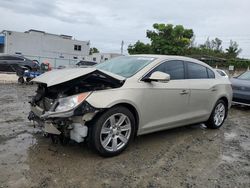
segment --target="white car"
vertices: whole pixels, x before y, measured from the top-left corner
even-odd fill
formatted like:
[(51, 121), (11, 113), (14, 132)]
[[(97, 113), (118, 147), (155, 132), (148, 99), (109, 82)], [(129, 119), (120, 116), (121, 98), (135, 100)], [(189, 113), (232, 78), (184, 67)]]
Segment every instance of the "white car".
[(132, 56), (124, 56), (115, 58), (91, 68), (77, 69), (68, 69), (46, 73), (32, 80), (38, 84), (38, 88), (37, 93), (31, 101), (31, 111), (28, 119), (37, 121), (43, 127), (45, 132), (50, 134), (54, 140), (56, 135), (63, 140), (66, 138), (81, 142), (87, 140), (94, 149), (102, 156), (113, 156), (122, 152), (136, 135), (141, 135), (172, 128), (197, 123), (204, 123), (209, 128), (215, 129), (221, 127), (227, 116), (227, 112), (231, 105), (232, 93), (231, 83), (228, 79), (224, 79), (208, 65), (200, 61), (191, 58), (176, 56), (150, 55), (136, 55)]
[(220, 69), (215, 69), (222, 77), (229, 78), (229, 77), (225, 71)]

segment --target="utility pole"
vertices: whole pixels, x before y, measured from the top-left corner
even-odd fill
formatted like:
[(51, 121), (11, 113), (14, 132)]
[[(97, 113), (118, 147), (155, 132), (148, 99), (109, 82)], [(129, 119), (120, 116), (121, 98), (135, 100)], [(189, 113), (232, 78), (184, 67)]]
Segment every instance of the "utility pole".
[(121, 46), (121, 53), (123, 56), (123, 51), (124, 41), (122, 39)]

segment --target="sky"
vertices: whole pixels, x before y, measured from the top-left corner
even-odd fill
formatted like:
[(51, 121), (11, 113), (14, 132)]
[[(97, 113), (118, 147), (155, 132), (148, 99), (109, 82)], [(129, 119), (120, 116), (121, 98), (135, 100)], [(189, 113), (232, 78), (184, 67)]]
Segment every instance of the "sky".
[(242, 50), (240, 56), (246, 58), (250, 58), (250, 0), (167, 0), (88, 0), (90, 1), (82, 0), (0, 0), (0, 10), (1, 14), (0, 21), (0, 30), (26, 31), (30, 29), (35, 29), (44, 31), (49, 33), (70, 35), (79, 40), (90, 40), (91, 46), (96, 47), (102, 52), (120, 52), (121, 42), (123, 39), (124, 43), (125, 54), (128, 45), (133, 44), (138, 40), (145, 42), (150, 42), (146, 37), (146, 30), (151, 30), (154, 23), (161, 23), (178, 25), (182, 25), (186, 28), (193, 29), (195, 36), (195, 41), (198, 45), (204, 43), (207, 38), (213, 39), (218, 36), (223, 42), (223, 50), (227, 48), (231, 39), (237, 42)]

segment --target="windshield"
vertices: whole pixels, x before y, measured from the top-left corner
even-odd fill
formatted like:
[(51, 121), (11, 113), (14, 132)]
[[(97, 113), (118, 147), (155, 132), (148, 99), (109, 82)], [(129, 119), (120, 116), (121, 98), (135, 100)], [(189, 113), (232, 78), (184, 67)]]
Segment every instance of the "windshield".
[(239, 79), (246, 80), (250, 80), (250, 71), (249, 71), (247, 72), (246, 72), (237, 77)]
[(120, 57), (114, 58), (110, 60), (104, 62), (95, 66), (97, 67), (95, 68), (99, 69), (113, 73), (124, 77), (127, 78), (132, 76), (147, 65), (152, 62), (155, 58), (150, 57), (134, 56), (122, 56)]

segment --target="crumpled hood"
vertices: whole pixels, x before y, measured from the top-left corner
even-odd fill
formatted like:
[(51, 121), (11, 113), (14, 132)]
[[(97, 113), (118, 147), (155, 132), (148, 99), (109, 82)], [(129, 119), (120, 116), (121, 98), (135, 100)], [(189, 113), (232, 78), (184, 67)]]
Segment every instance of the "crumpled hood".
[(105, 71), (92, 67), (90, 68), (73, 68), (69, 69), (55, 70), (47, 72), (39, 76), (32, 80), (33, 82), (38, 83), (43, 83), (47, 85), (47, 87), (53, 86), (56, 85), (66, 82), (79, 77), (87, 75), (93, 73), (98, 73), (98, 72), (113, 78), (113, 79), (121, 81), (125, 80), (125, 78), (121, 76)]

